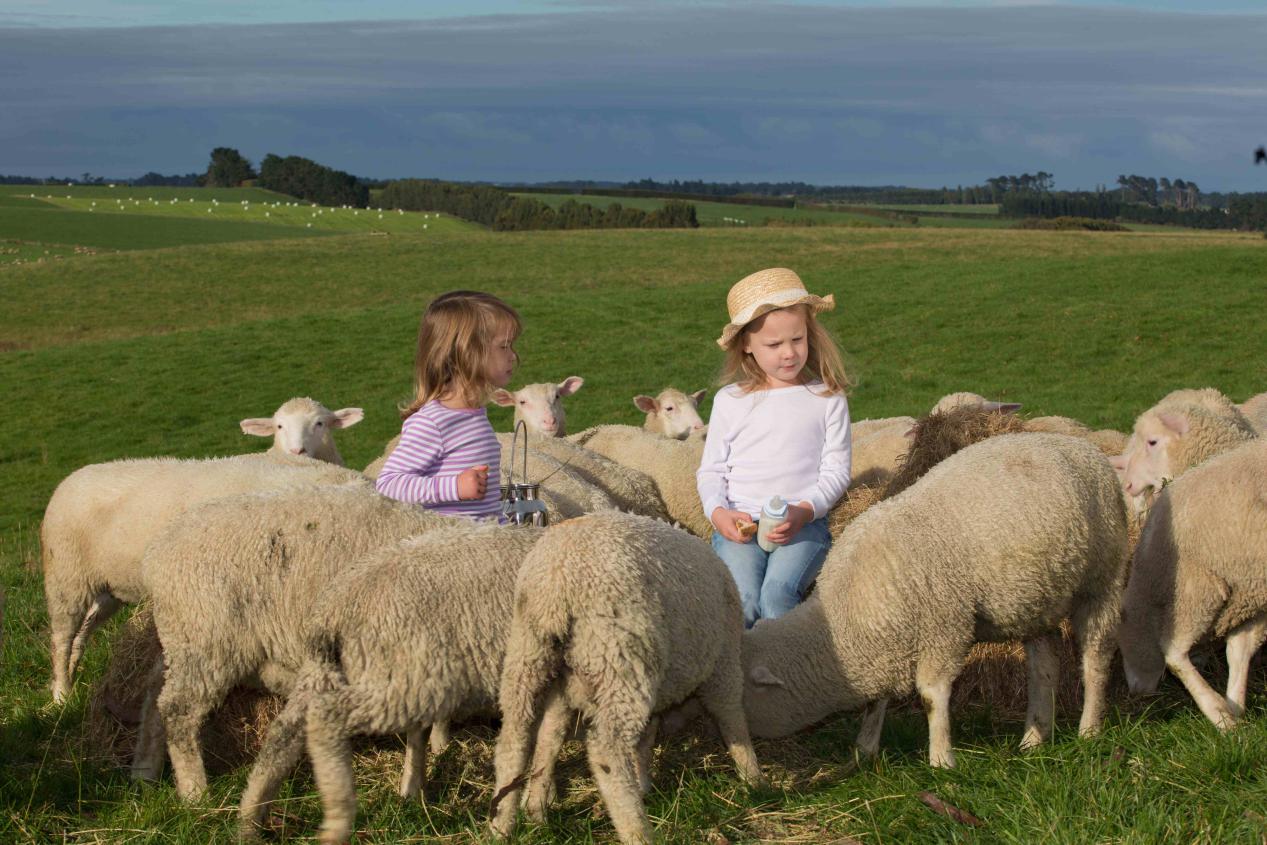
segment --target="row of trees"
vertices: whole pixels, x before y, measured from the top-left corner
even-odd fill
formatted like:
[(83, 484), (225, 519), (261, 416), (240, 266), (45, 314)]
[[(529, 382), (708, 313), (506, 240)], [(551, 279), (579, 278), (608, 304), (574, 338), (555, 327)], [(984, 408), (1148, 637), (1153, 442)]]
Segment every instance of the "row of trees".
[(267, 154), (261, 163), (257, 184), (261, 187), (320, 204), (330, 206), (350, 205), (356, 207), (366, 207), (369, 201), (369, 189), (355, 177), (345, 172), (332, 169), (305, 158), (297, 156), (280, 157), (273, 154)]
[(1142, 203), (1153, 207), (1171, 205), (1180, 210), (1197, 208), (1201, 198), (1199, 185), (1192, 180), (1146, 177), (1131, 173), (1131, 175), (1118, 175), (1117, 181), (1122, 201)]
[(604, 209), (568, 199), (557, 210), (536, 199), (514, 196), (498, 188), (480, 185), (465, 185), (435, 180), (408, 179), (391, 182), (382, 191), (378, 201), (384, 206), (419, 211), (441, 211), (503, 231), (596, 228), (692, 228), (698, 226), (694, 205), (678, 201), (669, 201), (663, 207), (649, 212), (612, 203)]
[(1146, 202), (1124, 201), (1117, 190), (1090, 192), (1018, 193), (1005, 196), (1000, 204), (1000, 214), (1010, 217), (1040, 217), (1045, 218), (1072, 217), (1185, 226), (1194, 228), (1256, 230), (1267, 228), (1267, 194), (1229, 194), (1227, 208), (1201, 207), (1184, 207), (1174, 204), (1150, 204)]

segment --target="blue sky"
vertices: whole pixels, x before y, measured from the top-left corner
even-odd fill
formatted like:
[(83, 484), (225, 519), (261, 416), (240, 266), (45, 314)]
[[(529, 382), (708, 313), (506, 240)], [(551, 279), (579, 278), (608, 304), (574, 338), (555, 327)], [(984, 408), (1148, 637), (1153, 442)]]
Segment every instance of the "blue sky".
[(0, 174), (129, 176), (203, 170), (212, 146), (234, 146), (256, 162), (266, 153), (303, 155), (361, 175), (533, 181), (562, 178), (619, 179), (805, 180), (822, 184), (977, 185), (992, 175), (1044, 170), (1055, 174), (1057, 188), (1090, 188), (1128, 172), (1194, 180), (1207, 190), (1267, 190), (1267, 170), (1250, 165), (1252, 150), (1267, 138), (1267, 2), (1035, 3), (727, 2), (399, 2), (120, 0), (45, 2), (7, 0), (0, 10), (0, 77), (22, 83), (0, 86)]

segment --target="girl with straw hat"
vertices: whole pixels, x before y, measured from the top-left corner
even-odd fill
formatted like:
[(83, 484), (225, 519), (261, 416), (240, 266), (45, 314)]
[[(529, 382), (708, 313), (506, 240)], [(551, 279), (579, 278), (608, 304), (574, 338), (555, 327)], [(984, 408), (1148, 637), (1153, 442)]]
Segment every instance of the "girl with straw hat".
[[(727, 354), (719, 391), (714, 400), (697, 483), (704, 510), (714, 526), (713, 546), (732, 573), (741, 593), (747, 628), (761, 618), (779, 617), (797, 604), (815, 578), (832, 542), (825, 518), (850, 482), (850, 419), (845, 393), (847, 382), (838, 348), (814, 315), (834, 307), (834, 297), (811, 295), (795, 272), (782, 267), (751, 274), (733, 285), (726, 300), (730, 318), (717, 342)], [(784, 502), (787, 516), (770, 517)], [(764, 543), (753, 542), (758, 527)], [(764, 511), (768, 525), (759, 526)]]

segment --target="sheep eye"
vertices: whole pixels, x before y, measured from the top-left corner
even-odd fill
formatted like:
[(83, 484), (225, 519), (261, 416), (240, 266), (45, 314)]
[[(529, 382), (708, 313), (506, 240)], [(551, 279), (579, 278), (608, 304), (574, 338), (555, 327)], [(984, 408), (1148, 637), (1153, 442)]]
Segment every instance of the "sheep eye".
[(324, 425), (323, 421), (318, 421), (315, 423), (316, 427), (320, 427)]
[(280, 431), (283, 427), (284, 426), (280, 423), (277, 423), (276, 428)]
[(1150, 447), (1155, 447), (1159, 441), (1157, 439), (1149, 439), (1146, 444)]
[(671, 412), (675, 409), (674, 408), (673, 406), (665, 406), (664, 409), (667, 412)]
[(519, 400), (518, 404), (522, 406), (526, 406), (526, 400)]

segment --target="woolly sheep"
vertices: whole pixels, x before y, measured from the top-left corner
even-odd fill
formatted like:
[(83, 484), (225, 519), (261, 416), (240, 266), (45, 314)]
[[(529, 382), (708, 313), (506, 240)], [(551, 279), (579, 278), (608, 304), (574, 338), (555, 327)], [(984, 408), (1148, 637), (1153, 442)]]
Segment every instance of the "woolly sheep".
[(1124, 505), (1113, 473), (1104, 457), (1086, 441), (1049, 434), (1009, 434), (971, 445), (936, 466), (910, 489), (867, 510), (836, 541), (821, 572), (815, 594), (784, 617), (759, 624), (744, 635), (745, 703), (750, 729), (757, 736), (784, 736), (840, 710), (867, 707), (857, 744), (867, 754), (876, 751), (887, 698), (919, 690), (929, 718), (931, 765), (954, 766), (948, 710), (951, 687), (976, 641), (1024, 640), (1029, 666), (1029, 705), (1022, 747), (1043, 743), (1051, 731), (1057, 661), (1053, 650), (1061, 619), (1070, 617), (1082, 648), (1084, 704), (1079, 731), (1085, 736), (1099, 731), (1123, 585), (1126, 536)]
[(908, 416), (855, 420), (851, 420), (851, 436), (855, 443), (883, 429), (904, 426), (907, 430), (916, 423), (916, 418)]
[[(537, 813), (545, 805), (569, 710), (579, 710), (590, 723), (586, 743), (591, 769), (621, 843), (651, 843), (653, 834), (639, 795), (640, 777), (634, 760), (645, 752), (652, 715), (695, 695), (716, 721), (741, 777), (750, 784), (764, 783), (744, 720), (740, 666), (741, 606), (733, 579), (707, 543), (661, 522), (615, 512), (585, 516), (550, 528), (525, 559), (518, 576), (500, 695), (503, 722), (495, 753), (496, 779), (492, 832), (507, 837), (514, 827), (520, 782), (528, 776), (530, 809)], [(530, 735), (540, 721), (536, 740)]]
[[(1183, 474), (1160, 493), (1146, 520), (1137, 546), (1124, 599), (1120, 640), (1124, 669), (1132, 692), (1153, 692), (1166, 667), (1180, 679), (1207, 718), (1222, 730), (1232, 727), (1244, 712), (1249, 661), (1267, 637), (1267, 460), (1267, 442), (1255, 440), (1220, 455)], [(1228, 678), (1226, 698), (1217, 694), (1194, 667), (1188, 655), (1191, 647), (1210, 633), (1226, 639)]]
[[(474, 531), (473, 523), (385, 498), (362, 483), (242, 495), (205, 503), (175, 520), (149, 544), (142, 561), (142, 580), (150, 593), (156, 630), (163, 647), (166, 670), (157, 704), (178, 790), (185, 799), (205, 791), (206, 780), (198, 729), (232, 686), (257, 675), (268, 690), (287, 695), (304, 654), (302, 633), (318, 593), (347, 564), (377, 547), (439, 528), (463, 526)], [(140, 777), (154, 776), (161, 761), (154, 707), (145, 707), (133, 775)]]
[(332, 430), (351, 427), (363, 419), (363, 410), (359, 408), (348, 408), (332, 411), (309, 397), (290, 399), (278, 408), (271, 418), (245, 418), (239, 423), (243, 433), (263, 437), (273, 436), (274, 440), (271, 449), (279, 452), (307, 456), (341, 466), (344, 462), (334, 442)]
[(529, 384), (512, 392), (503, 388), (494, 392), (493, 400), (498, 406), (515, 408), (513, 424), (515, 428), (523, 420), (528, 431), (548, 437), (562, 437), (566, 435), (566, 416), (562, 399), (578, 391), (585, 381), (580, 377), (572, 376), (557, 384), (547, 383)]
[(165, 525), (198, 503), (243, 492), (326, 483), (344, 483), (361, 478), (354, 471), (308, 458), (269, 450), (265, 453), (206, 460), (183, 460), (171, 458), (123, 460), (85, 466), (66, 477), (52, 494), (41, 527), (44, 584), (50, 621), (54, 700), (61, 703), (70, 690), (71, 680), (90, 635), (125, 603), (135, 603), (146, 595), (140, 575), (140, 561), (147, 544)]
[(582, 431), (568, 438), (571, 442), (582, 446), (622, 465), (646, 474), (653, 481), (670, 519), (699, 537), (712, 538), (713, 526), (703, 511), (696, 484), (696, 473), (702, 457), (704, 439), (696, 434), (683, 441), (673, 440), (627, 425), (602, 425)]
[(933, 407), (929, 413), (946, 412), (955, 408), (965, 406), (974, 406), (986, 411), (1014, 412), (1023, 406), (1018, 403), (1006, 403), (988, 399), (978, 394), (970, 392), (957, 392), (943, 396)]
[(421, 791), (426, 752), (418, 726), (444, 724), (475, 712), (496, 712), (502, 664), (512, 616), (515, 579), (522, 561), (542, 535), (540, 529), (470, 526), (439, 529), (376, 549), (333, 576), (313, 605), (295, 691), (270, 726), (242, 799), (240, 813), (243, 833), (249, 837), (258, 830), (281, 783), (301, 753), (306, 723), (309, 750), (325, 810), (321, 842), (345, 842), (355, 818), (356, 804), (349, 737), (354, 734), (381, 734), (408, 731), (410, 748), (401, 785), (402, 796), (415, 798)]
[(1154, 495), (1169, 481), (1214, 456), (1256, 437), (1255, 432), (1238, 408), (1216, 389), (1208, 388), (1200, 390), (1183, 389), (1172, 392), (1138, 417), (1125, 451), (1113, 460), (1113, 466), (1120, 473), (1123, 490), (1139, 504), (1148, 495)]
[(694, 432), (702, 432), (707, 428), (698, 412), (698, 406), (708, 394), (706, 390), (696, 391), (688, 395), (675, 388), (665, 388), (657, 396), (639, 395), (633, 398), (634, 406), (647, 415), (642, 429), (673, 439), (684, 440)]
[(1257, 433), (1261, 435), (1267, 430), (1267, 391), (1251, 397), (1237, 407)]

